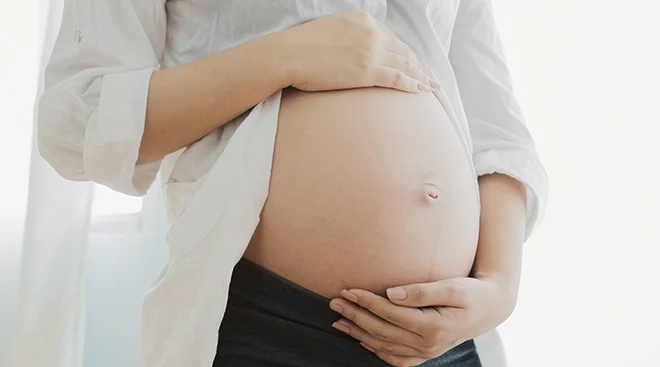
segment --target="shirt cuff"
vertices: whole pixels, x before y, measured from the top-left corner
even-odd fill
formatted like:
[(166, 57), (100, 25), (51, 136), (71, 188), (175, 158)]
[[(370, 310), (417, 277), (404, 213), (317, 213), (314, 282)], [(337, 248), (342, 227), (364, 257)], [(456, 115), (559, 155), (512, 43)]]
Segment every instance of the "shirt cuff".
[(548, 192), (548, 178), (545, 170), (538, 158), (536, 154), (528, 152), (524, 150), (510, 150), (490, 149), (475, 154), (473, 158), (477, 177), (488, 174), (498, 173), (507, 175), (525, 184), (527, 201), (526, 206), (526, 219), (525, 242), (530, 236), (542, 221), (546, 209)]
[(148, 68), (104, 75), (97, 109), (90, 120), (85, 132), (83, 163), (86, 176), (90, 179), (117, 191), (134, 196), (144, 196), (155, 180), (162, 161), (151, 162), (146, 164), (136, 165), (145, 124), (148, 91), (151, 76), (156, 69)]

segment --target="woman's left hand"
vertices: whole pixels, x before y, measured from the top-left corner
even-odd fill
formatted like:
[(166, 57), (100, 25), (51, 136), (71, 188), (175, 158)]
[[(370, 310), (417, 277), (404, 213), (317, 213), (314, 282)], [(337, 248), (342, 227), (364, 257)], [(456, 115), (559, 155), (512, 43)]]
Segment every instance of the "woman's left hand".
[(331, 299), (330, 308), (341, 314), (343, 318), (334, 323), (333, 327), (357, 339), (364, 348), (376, 354), (379, 358), (393, 366), (415, 366), (437, 357), (464, 342), (492, 330), (507, 319), (514, 309), (516, 296), (515, 292), (510, 292), (506, 282), (499, 282), (493, 277), (486, 278), (454, 278), (431, 283), (411, 285), (387, 289), (388, 299), (365, 290), (355, 289), (341, 291), (342, 298)]

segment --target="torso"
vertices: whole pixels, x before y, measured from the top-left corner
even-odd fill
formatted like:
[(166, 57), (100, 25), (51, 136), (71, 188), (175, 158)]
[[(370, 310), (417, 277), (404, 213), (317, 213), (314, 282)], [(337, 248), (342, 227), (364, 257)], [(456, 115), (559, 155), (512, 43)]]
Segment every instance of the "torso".
[(477, 243), (479, 216), (478, 189), (469, 157), (466, 153), (459, 134), (453, 126), (441, 104), (432, 93), (412, 94), (377, 88), (314, 93), (286, 90), (281, 104), (269, 196), (261, 215), (261, 221), (244, 256), (248, 259), (322, 296), (335, 297), (344, 288), (363, 288), (382, 294), (387, 287), (468, 275), (473, 263)]
[[(343, 287), (360, 287), (380, 292), (388, 286), (468, 274), (473, 261), (478, 231), (478, 205), (476, 180), (460, 137), (440, 104), (432, 94), (411, 95), (381, 88), (321, 93), (286, 92), (282, 102), (269, 195), (261, 216), (261, 221), (244, 256), (288, 279), (324, 296), (335, 296)], [(361, 9), (369, 12), (407, 43), (438, 74), (449, 70), (447, 55), (459, 1), (403, 0), (355, 0), (223, 1), (196, 0), (192, 1), (167, 1), (167, 42), (163, 59), (163, 67), (172, 67), (286, 28), (339, 11)], [(224, 128), (221, 133), (210, 134), (187, 150), (173, 175), (176, 182), (195, 182), (214, 165), (222, 151), (219, 134), (228, 141), (235, 129)], [(454, 87), (448, 85), (445, 91), (463, 130), (463, 139), (468, 139), (459, 99)], [(438, 199), (424, 196), (434, 185), (438, 187)]]

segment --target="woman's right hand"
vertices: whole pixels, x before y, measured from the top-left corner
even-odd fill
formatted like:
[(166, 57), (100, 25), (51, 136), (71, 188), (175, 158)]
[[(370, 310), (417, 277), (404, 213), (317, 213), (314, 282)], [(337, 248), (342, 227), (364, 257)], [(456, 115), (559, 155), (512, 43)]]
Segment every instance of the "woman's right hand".
[(272, 35), (279, 38), (277, 42), (278, 52), (283, 52), (285, 67), (288, 70), (291, 86), (304, 91), (319, 91), (369, 87), (385, 87), (413, 93), (427, 91), (438, 87), (437, 82), (433, 81), (413, 51), (392, 32), (366, 12), (353, 10), (328, 15)]

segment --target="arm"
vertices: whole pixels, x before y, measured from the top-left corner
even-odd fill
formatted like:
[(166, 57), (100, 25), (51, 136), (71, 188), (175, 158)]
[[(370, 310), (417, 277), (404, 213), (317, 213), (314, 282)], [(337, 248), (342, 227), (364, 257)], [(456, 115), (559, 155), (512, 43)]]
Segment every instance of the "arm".
[[(356, 36), (359, 40), (362, 35), (372, 35), (364, 26), (378, 33), (388, 30), (360, 11), (327, 17), (265, 36), (199, 60), (170, 69), (157, 72), (152, 77), (147, 108), (146, 123), (139, 161), (154, 160), (193, 142), (219, 126), (233, 119), (278, 90), (291, 86), (310, 91), (339, 89), (378, 85), (416, 92), (420, 81), (409, 77), (405, 77), (409, 85), (387, 85), (396, 75), (386, 75), (365, 80), (364, 74), (374, 74), (372, 70), (359, 70), (350, 72), (345, 69), (360, 63), (350, 55), (355, 52), (361, 56), (366, 53), (362, 50), (370, 41), (352, 41)], [(391, 49), (396, 49), (407, 58), (414, 56), (402, 42), (388, 37), (394, 44), (384, 45)], [(416, 71), (405, 70), (409, 74), (421, 79), (426, 86), (432, 84), (420, 66)], [(387, 60), (381, 60), (386, 67), (375, 70), (388, 73), (403, 67)], [(333, 36), (329, 43), (325, 38), (325, 34)]]
[(261, 38), (189, 63), (173, 68), (155, 72), (151, 79), (146, 115), (145, 128), (137, 164), (157, 160), (164, 156), (185, 146), (206, 135), (216, 128), (233, 119), (279, 90), (289, 86), (284, 69), (278, 66), (285, 64), (284, 60), (277, 60), (278, 54), (268, 38)]
[(508, 176), (499, 174), (489, 174), (479, 177), (481, 201), (480, 233), (477, 253), (472, 276), (478, 279), (492, 279), (502, 286), (506, 303), (505, 313), (512, 312), (517, 298), (521, 269), (523, 244), (525, 237), (525, 218), (526, 214), (525, 205), (526, 201), (524, 184)]
[[(498, 172), (513, 178), (522, 183), (525, 191), (524, 241), (528, 238), (544, 213), (547, 195), (547, 177), (544, 169), (539, 160), (534, 142), (523, 118), (521, 110), (514, 97), (510, 75), (496, 28), (491, 0), (462, 0), (457, 15), (449, 53), (450, 60), (455, 73), (471, 134), (473, 145), (473, 159), (478, 177)], [(506, 185), (499, 185), (491, 187), (481, 187), (484, 203), (487, 207), (495, 205), (503, 212), (515, 210), (508, 207), (518, 205), (503, 199), (494, 199), (488, 196), (497, 196), (499, 190), (507, 190)], [(482, 229), (479, 237), (488, 238), (495, 236), (487, 232), (496, 226), (485, 221), (500, 220), (496, 214), (481, 218)], [(481, 185), (491, 186), (490, 179), (486, 180), (482, 177), (480, 181)], [(517, 234), (510, 234), (513, 240)], [(480, 240), (480, 247), (486, 242)]]
[(46, 71), (46, 86), (38, 107), (38, 144), (42, 155), (64, 178), (97, 182), (118, 191), (133, 195), (143, 195), (153, 182), (159, 170), (162, 157), (190, 144), (254, 106), (278, 90), (290, 86), (312, 91), (378, 86), (418, 93), (433, 84), (412, 51), (365, 12), (357, 11), (338, 13), (269, 35), (168, 70), (159, 70), (165, 44), (167, 19), (163, 0), (94, 0), (93, 1), (66, 1), (61, 29)]
[(287, 85), (285, 72), (275, 66), (283, 64), (272, 59), (277, 55), (265, 40), (259, 40), (171, 69), (159, 70), (165, 42), (166, 16), (163, 1), (153, 0), (140, 4), (131, 0), (97, 0), (91, 8), (91, 2), (66, 1), (60, 32), (52, 55), (47, 66), (45, 91), (39, 100), (38, 119), (38, 141), (41, 154), (61, 175), (68, 179), (94, 181), (130, 195), (143, 195), (155, 179), (162, 157), (197, 140)]

